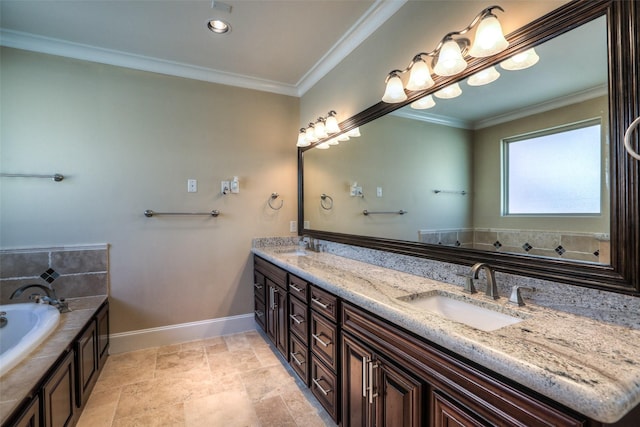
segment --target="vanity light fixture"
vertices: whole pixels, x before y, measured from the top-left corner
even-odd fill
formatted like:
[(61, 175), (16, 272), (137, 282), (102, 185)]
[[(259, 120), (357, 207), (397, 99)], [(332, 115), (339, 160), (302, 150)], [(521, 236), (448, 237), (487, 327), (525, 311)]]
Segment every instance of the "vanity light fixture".
[(462, 91), (458, 83), (454, 83), (441, 89), (435, 92), (434, 95), (435, 96), (442, 99), (450, 99), (455, 98), (461, 95)]
[(340, 130), (336, 116), (337, 113), (333, 110), (332, 110), (328, 112), (325, 123), (325, 126), (327, 134), (331, 135), (340, 132)]
[[(459, 31), (450, 32), (443, 37), (435, 49), (429, 52), (422, 52), (415, 55), (410, 64), (403, 70), (393, 70), (386, 76), (385, 81), (386, 86), (382, 101), (389, 103), (397, 103), (405, 101), (407, 97), (404, 86), (400, 75), (411, 71), (406, 89), (414, 91), (427, 89), (434, 84), (425, 57), (431, 57), (433, 70), (435, 74), (442, 76), (453, 76), (465, 70), (468, 64), (464, 58), (466, 54), (473, 57), (485, 57), (497, 54), (507, 48), (509, 44), (504, 36), (499, 22), (496, 16), (491, 12), (495, 9), (505, 12), (500, 6), (494, 5), (483, 9), (467, 27)], [(477, 26), (474, 44), (469, 48), (470, 40), (462, 36)]]
[(531, 67), (539, 61), (539, 57), (536, 53), (534, 47), (521, 53), (519, 53), (500, 63), (501, 67), (506, 70), (513, 71), (522, 70)]
[(319, 117), (316, 122), (314, 126), (314, 134), (318, 141), (319, 140), (329, 137), (328, 136), (325, 126), (325, 120), (323, 117)]
[(350, 140), (350, 137), (346, 134), (348, 133), (342, 133), (344, 134), (340, 134), (337, 138), (336, 136), (337, 141), (341, 142), (345, 142)]
[(496, 69), (494, 66), (492, 66), (477, 73), (473, 75), (468, 79), (467, 83), (471, 86), (479, 86), (488, 84), (496, 80), (500, 77), (500, 73)]
[(314, 147), (316, 148), (321, 149), (329, 149), (330, 147), (329, 143), (327, 142), (323, 142)]
[(347, 136), (351, 138), (358, 137), (362, 136), (361, 135), (359, 129), (359, 127), (357, 127), (347, 132)]
[(432, 94), (427, 96), (419, 99), (410, 104), (411, 108), (416, 109), (428, 109), (434, 107), (436, 104), (434, 100), (433, 99)]
[(301, 128), (298, 137), (297, 143), (297, 147), (305, 147), (310, 145), (310, 141), (306, 140), (306, 135), (305, 128)]
[(315, 136), (314, 125), (313, 123), (309, 123), (308, 127), (305, 132), (306, 138), (306, 140), (310, 143), (314, 143), (318, 141), (318, 138)]
[(330, 145), (339, 145), (339, 142), (337, 138), (332, 138), (327, 141), (327, 143)]

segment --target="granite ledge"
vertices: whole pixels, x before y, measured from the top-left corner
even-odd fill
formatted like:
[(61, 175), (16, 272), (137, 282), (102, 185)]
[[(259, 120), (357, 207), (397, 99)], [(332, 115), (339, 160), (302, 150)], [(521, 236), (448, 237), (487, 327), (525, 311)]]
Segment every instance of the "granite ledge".
[(61, 314), (59, 324), (49, 337), (18, 365), (0, 377), (0, 425), (4, 424), (13, 413), (30, 395), (50, 368), (66, 350), (82, 329), (100, 307), (107, 299), (107, 295), (67, 299), (71, 312)]
[[(523, 307), (508, 306), (504, 297), (497, 302), (497, 310), (518, 311), (525, 321), (490, 332), (484, 332), (410, 306), (397, 298), (437, 289), (461, 294), (458, 286), (384, 268), (327, 253), (307, 252), (306, 256), (295, 256), (296, 246), (278, 247), (253, 247), (252, 252), (327, 290), (426, 339), (452, 351), (595, 420), (606, 423), (616, 422), (640, 403), (640, 330), (608, 324), (584, 317), (530, 304)], [(470, 296), (483, 304), (487, 301), (482, 294)]]

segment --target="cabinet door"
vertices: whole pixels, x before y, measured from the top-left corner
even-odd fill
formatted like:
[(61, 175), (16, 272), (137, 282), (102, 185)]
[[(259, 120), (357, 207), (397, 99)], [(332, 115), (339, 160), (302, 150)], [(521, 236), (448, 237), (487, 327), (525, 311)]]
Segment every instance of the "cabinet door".
[(27, 408), (23, 412), (18, 419), (12, 426), (17, 427), (40, 427), (40, 401), (38, 397), (39, 396), (35, 396)]
[(75, 348), (77, 376), (78, 380), (77, 399), (77, 403), (78, 407), (82, 407), (88, 398), (90, 392), (97, 380), (98, 372), (98, 353), (97, 332), (96, 321), (91, 321), (88, 326), (76, 342)]
[(422, 410), (422, 387), (421, 382), (387, 362), (382, 358), (378, 358), (372, 366), (377, 368), (379, 373), (374, 377), (378, 382), (374, 386), (374, 391), (377, 421), (375, 426), (398, 427), (421, 427)]
[(276, 327), (275, 345), (284, 357), (289, 361), (288, 341), (289, 330), (288, 325), (289, 321), (288, 314), (287, 292), (283, 288), (277, 287), (274, 293), (275, 299), (275, 306), (277, 326)]
[(96, 316), (97, 322), (98, 355), (98, 370), (101, 370), (106, 362), (108, 356), (109, 342), (109, 307), (107, 302)]
[(486, 425), (474, 419), (474, 418), (461, 408), (443, 396), (436, 392), (432, 393), (433, 421), (433, 427), (480, 427)]
[(343, 427), (358, 427), (372, 425), (373, 415), (372, 407), (368, 401), (368, 393), (369, 393), (367, 381), (368, 373), (368, 364), (372, 358), (372, 353), (367, 347), (343, 334), (342, 345), (342, 401)]
[(273, 282), (268, 279), (265, 280), (267, 292), (266, 297), (266, 330), (267, 336), (271, 339), (272, 343), (276, 344), (277, 328), (277, 317), (276, 300), (277, 286)]
[(42, 389), (42, 396), (44, 403), (44, 411), (43, 415), (44, 421), (43, 427), (65, 427), (74, 425), (76, 416), (75, 393), (74, 362), (74, 355), (71, 350), (66, 356), (55, 371), (44, 385)]

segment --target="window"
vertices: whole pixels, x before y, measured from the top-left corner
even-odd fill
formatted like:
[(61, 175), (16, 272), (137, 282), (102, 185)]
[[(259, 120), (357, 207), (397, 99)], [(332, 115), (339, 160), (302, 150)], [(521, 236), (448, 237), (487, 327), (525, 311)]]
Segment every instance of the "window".
[(509, 215), (596, 215), (601, 214), (601, 125), (598, 119), (510, 138), (504, 140), (504, 214)]

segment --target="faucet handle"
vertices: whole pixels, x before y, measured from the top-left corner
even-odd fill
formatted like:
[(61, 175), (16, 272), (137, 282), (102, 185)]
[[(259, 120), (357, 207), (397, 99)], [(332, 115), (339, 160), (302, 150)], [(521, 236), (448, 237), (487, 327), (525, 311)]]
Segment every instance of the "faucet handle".
[(525, 304), (521, 294), (521, 290), (526, 290), (531, 292), (535, 292), (537, 288), (517, 285), (516, 285), (512, 287), (512, 291), (509, 300), (510, 303), (516, 304), (519, 306), (524, 306)]

